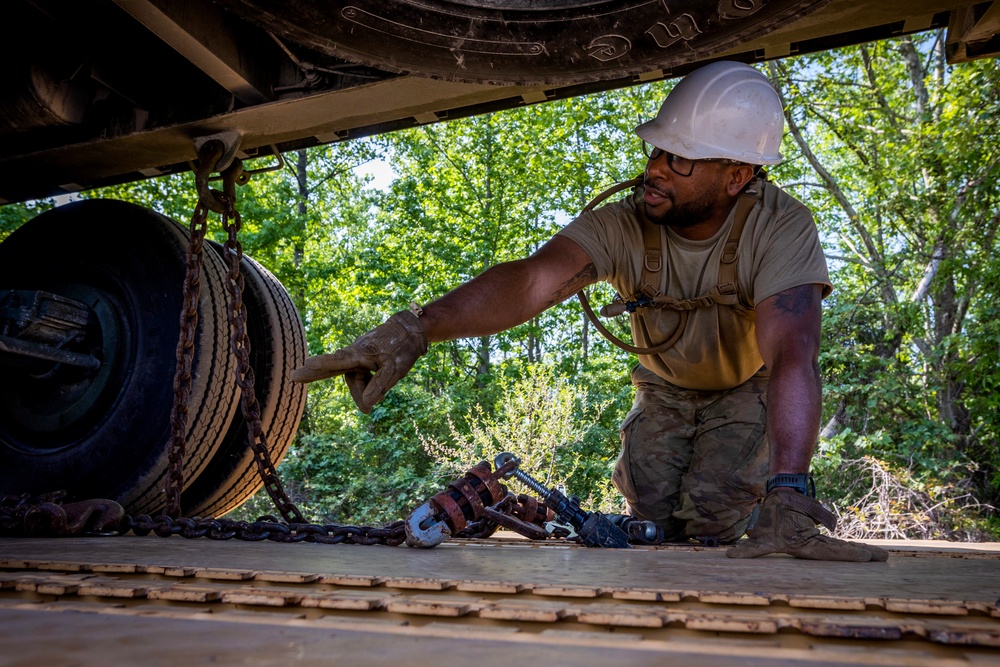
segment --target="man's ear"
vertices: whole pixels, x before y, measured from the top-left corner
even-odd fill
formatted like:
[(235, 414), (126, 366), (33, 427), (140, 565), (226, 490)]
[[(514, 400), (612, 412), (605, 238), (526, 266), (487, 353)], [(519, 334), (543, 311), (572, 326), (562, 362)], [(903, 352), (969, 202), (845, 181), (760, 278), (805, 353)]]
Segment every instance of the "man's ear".
[(747, 164), (741, 164), (737, 165), (733, 165), (730, 173), (730, 177), (727, 183), (727, 193), (731, 196), (736, 196), (740, 194), (748, 182), (753, 178), (754, 172), (754, 166)]

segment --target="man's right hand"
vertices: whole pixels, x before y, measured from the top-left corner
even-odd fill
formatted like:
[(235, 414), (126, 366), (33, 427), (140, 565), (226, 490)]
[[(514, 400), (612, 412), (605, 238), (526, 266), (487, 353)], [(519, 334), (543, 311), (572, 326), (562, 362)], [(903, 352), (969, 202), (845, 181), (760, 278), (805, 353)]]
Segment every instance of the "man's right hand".
[(392, 386), (408, 373), (418, 358), (427, 352), (428, 346), (427, 338), (418, 317), (410, 311), (400, 311), (389, 318), (386, 322), (360, 337), (352, 344), (333, 353), (314, 356), (307, 359), (305, 365), (293, 371), (291, 378), (293, 382), (311, 382), (343, 374), (354, 401), (363, 413), (370, 413), (374, 405), (382, 399)]

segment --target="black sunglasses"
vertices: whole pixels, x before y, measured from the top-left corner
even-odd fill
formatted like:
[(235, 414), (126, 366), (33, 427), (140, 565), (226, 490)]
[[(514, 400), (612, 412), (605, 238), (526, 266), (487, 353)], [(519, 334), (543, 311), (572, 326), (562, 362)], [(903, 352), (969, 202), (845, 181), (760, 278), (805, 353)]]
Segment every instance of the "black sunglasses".
[(649, 160), (654, 161), (665, 155), (668, 167), (675, 173), (682, 177), (686, 177), (690, 176), (697, 162), (719, 162), (731, 164), (743, 164), (734, 160), (722, 158), (709, 158), (697, 160), (681, 157), (656, 146), (655, 147), (644, 141), (642, 143), (644, 153)]

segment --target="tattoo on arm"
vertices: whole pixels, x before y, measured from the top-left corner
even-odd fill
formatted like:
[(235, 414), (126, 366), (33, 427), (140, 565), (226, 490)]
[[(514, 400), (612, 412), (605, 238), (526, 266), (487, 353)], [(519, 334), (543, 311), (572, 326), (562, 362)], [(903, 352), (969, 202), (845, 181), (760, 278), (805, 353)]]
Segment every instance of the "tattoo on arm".
[(810, 284), (797, 286), (777, 294), (774, 302), (775, 306), (780, 312), (788, 314), (797, 315), (805, 313), (814, 307), (815, 293), (815, 286)]
[(565, 300), (578, 292), (584, 287), (596, 281), (597, 277), (596, 269), (593, 263), (589, 263), (575, 275), (560, 286), (556, 291), (552, 299), (545, 303), (545, 308), (548, 308)]

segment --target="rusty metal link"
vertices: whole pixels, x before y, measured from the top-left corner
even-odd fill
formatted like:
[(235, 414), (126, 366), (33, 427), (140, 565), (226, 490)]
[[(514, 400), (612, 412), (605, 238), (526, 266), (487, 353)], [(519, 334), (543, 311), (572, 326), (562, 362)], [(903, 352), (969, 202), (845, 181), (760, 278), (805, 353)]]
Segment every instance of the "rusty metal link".
[(116, 502), (106, 499), (95, 499), (64, 503), (65, 491), (33, 496), (29, 494), (4, 497), (0, 502), (0, 535), (43, 537), (60, 537), (108, 535), (116, 534), (125, 515), (123, 507)]
[(484, 507), (479, 516), (476, 520), (469, 521), (465, 528), (455, 533), (454, 537), (462, 539), (484, 539), (493, 535), (503, 524), (503, 520), (498, 520), (496, 514), (503, 518), (510, 513), (511, 507), (516, 501), (515, 495), (508, 492), (500, 501), (488, 507)]
[(165, 514), (178, 518), (181, 514), (180, 496), (183, 488), (183, 466), (186, 450), (186, 437), (192, 376), (195, 337), (198, 320), (198, 309), (204, 244), (207, 228), (208, 211), (222, 212), (231, 208), (234, 197), (227, 199), (227, 195), (208, 188), (208, 179), (225, 151), (221, 141), (211, 141), (202, 146), (199, 156), (199, 164), (195, 171), (196, 185), (199, 197), (191, 219), (186, 273), (183, 284), (183, 301), (180, 324), (180, 333), (176, 349), (176, 366), (173, 384), (173, 401), (170, 418), (171, 436), (168, 460), (168, 472), (165, 487)]
[[(0, 498), (0, 536), (44, 536), (48, 537), (82, 535), (125, 535), (130, 532), (137, 536), (155, 535), (162, 537), (206, 538), (214, 540), (272, 541), (288, 543), (299, 542), (399, 546), (407, 540), (405, 521), (399, 520), (381, 527), (306, 523), (285, 523), (275, 516), (261, 516), (256, 522), (237, 521), (220, 518), (180, 517), (139, 515), (134, 517), (125, 514), (121, 506), (114, 502), (100, 499), (60, 505), (65, 493), (59, 492), (40, 496), (7, 496)], [(497, 530), (500, 524), (485, 517), (467, 525), (456, 537), (467, 538), (487, 538)], [(523, 506), (512, 493), (493, 507), (499, 507), (509, 519), (523, 523), (512, 514)], [(53, 529), (67, 513), (78, 518), (70, 521), (77, 528), (68, 532)], [(25, 517), (40, 516), (33, 529), (26, 528)], [(54, 524), (49, 517), (57, 518)]]
[(569, 538), (572, 532), (569, 528), (549, 523), (556, 519), (555, 512), (544, 505), (540, 499), (529, 495), (508, 493), (501, 501), (492, 506), (484, 508), (482, 518), (476, 521), (470, 521), (467, 527), (453, 536), (462, 539), (481, 539), (489, 537), (502, 527), (533, 540), (562, 539)]
[(57, 492), (50, 494), (42, 494), (34, 497), (29, 493), (25, 493), (18, 496), (12, 495), (3, 497), (0, 501), (0, 535), (18, 535), (24, 533), (24, 517), (34, 507), (40, 504), (58, 502), (66, 494), (63, 492)]
[(516, 496), (516, 503), (512, 504), (511, 509), (511, 513), (523, 521), (539, 526), (545, 526), (545, 524), (556, 519), (556, 514), (551, 508), (547, 507), (541, 499), (523, 493)]

